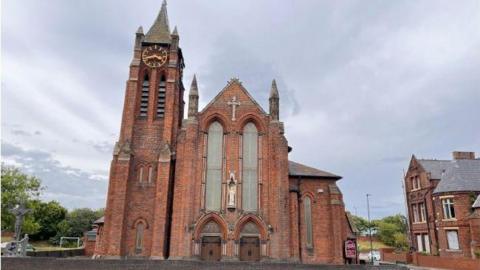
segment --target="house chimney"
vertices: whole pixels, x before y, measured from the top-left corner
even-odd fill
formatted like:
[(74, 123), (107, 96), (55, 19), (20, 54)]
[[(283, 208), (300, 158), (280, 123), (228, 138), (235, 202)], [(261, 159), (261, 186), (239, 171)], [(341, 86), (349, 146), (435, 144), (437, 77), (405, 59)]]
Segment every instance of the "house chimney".
[(454, 151), (452, 154), (454, 160), (467, 159), (475, 159), (475, 152), (470, 152)]

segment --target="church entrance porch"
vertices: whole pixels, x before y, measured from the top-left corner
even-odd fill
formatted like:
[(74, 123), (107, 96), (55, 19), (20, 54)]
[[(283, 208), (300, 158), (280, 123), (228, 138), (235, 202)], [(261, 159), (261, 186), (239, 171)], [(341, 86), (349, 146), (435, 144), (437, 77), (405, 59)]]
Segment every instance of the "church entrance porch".
[(243, 261), (259, 261), (260, 259), (260, 241), (259, 237), (241, 237), (240, 242), (240, 260)]
[(221, 238), (218, 236), (204, 236), (203, 238), (202, 236), (201, 253), (201, 259), (207, 261), (219, 261), (221, 258)]

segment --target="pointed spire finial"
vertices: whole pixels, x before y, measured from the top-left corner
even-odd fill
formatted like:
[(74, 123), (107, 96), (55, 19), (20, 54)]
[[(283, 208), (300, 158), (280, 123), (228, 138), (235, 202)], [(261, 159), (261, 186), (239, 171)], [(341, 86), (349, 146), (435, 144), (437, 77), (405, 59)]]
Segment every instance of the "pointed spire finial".
[(155, 21), (147, 33), (144, 42), (149, 43), (165, 43), (169, 44), (171, 42), (170, 33), (167, 10), (167, 4), (165, 0), (164, 0), (161, 7), (160, 11)]
[(198, 102), (199, 98), (198, 93), (198, 88), (197, 81), (195, 73), (191, 84), (191, 86), (189, 96), (188, 113), (188, 117), (189, 119), (193, 119), (197, 116), (198, 112)]
[(196, 75), (195, 73), (192, 81), (189, 95), (194, 95), (198, 96), (198, 87), (197, 82)]
[(172, 34), (173, 35), (178, 36), (178, 33), (177, 26), (175, 26), (173, 31)]
[(144, 32), (143, 31), (143, 27), (142, 26), (138, 26), (140, 27), (138, 28), (136, 33), (139, 34), (143, 34)]
[(273, 79), (271, 87), (270, 96), (270, 98), (279, 98), (279, 95), (276, 83), (276, 81), (277, 80)]
[(279, 95), (276, 83), (276, 82), (275, 78), (272, 82), (269, 101), (270, 116), (273, 121), (278, 121), (279, 119)]

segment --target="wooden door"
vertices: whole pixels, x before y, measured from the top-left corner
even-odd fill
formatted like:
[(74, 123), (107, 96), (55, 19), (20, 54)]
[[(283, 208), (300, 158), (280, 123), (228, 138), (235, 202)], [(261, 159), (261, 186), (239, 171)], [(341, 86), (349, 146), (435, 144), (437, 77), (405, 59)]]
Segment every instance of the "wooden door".
[(204, 236), (202, 238), (201, 255), (201, 259), (207, 261), (219, 261), (221, 258), (221, 238), (218, 236)]
[(260, 259), (260, 242), (258, 237), (242, 237), (240, 241), (240, 260), (243, 261), (259, 261)]

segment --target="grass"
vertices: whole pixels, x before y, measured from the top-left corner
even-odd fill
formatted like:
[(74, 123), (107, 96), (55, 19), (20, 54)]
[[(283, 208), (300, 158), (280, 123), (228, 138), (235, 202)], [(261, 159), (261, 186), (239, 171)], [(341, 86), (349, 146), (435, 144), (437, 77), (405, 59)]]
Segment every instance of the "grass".
[[(370, 250), (370, 242), (368, 241), (363, 241), (359, 240), (358, 243), (360, 252), (369, 252)], [(373, 249), (376, 250), (380, 249), (381, 248), (388, 248), (391, 246), (386, 245), (383, 243), (379, 241), (372, 241)]]
[[(49, 242), (45, 240), (43, 241), (34, 241), (30, 240), (29, 243), (34, 247), (36, 251), (46, 251), (61, 250), (65, 250), (69, 249), (76, 248), (76, 247), (69, 248), (65, 247), (60, 248), (58, 245), (53, 245)], [(13, 241), (13, 237), (6, 236), (2, 236), (1, 238), (1, 242), (8, 242)]]

